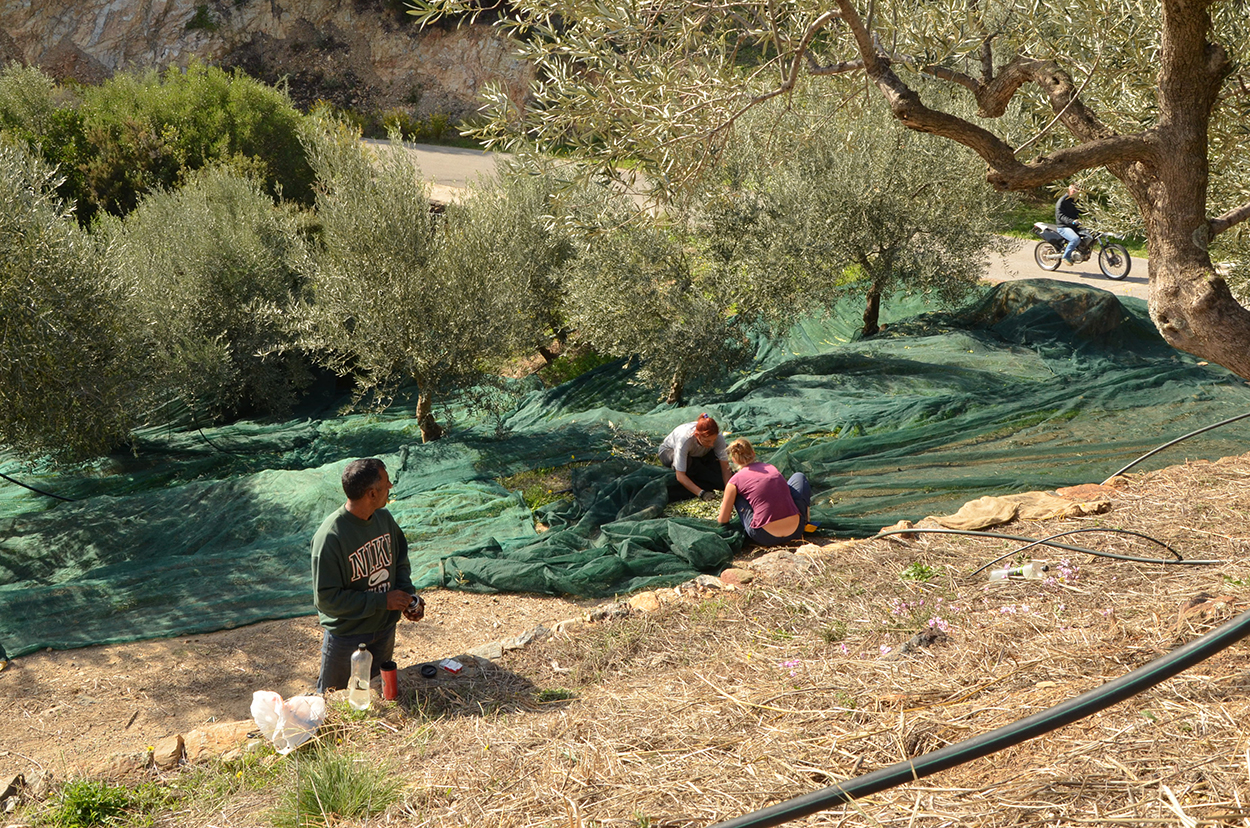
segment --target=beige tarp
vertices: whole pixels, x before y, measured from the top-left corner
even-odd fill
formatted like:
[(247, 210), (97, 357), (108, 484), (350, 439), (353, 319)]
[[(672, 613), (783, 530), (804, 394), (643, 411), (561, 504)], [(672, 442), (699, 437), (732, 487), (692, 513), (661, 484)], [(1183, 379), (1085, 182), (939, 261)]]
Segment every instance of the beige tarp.
[(1076, 517), (1103, 513), (1110, 510), (1110, 502), (1106, 499), (1078, 501), (1068, 499), (1049, 492), (1029, 492), (1004, 496), (987, 496), (965, 503), (955, 515), (930, 517), (945, 528), (976, 531), (1003, 524), (1015, 519), (1036, 521), (1057, 518)]

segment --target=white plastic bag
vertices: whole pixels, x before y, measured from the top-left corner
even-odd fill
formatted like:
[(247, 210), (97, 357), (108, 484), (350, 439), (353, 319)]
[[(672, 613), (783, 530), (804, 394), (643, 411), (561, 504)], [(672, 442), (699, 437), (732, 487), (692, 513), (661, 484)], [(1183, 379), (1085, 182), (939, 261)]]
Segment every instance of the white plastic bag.
[(325, 718), (326, 711), (324, 698), (317, 696), (297, 696), (285, 701), (278, 693), (270, 691), (255, 691), (251, 708), (252, 715), (261, 733), (273, 743), (276, 751), (284, 756), (313, 737)]

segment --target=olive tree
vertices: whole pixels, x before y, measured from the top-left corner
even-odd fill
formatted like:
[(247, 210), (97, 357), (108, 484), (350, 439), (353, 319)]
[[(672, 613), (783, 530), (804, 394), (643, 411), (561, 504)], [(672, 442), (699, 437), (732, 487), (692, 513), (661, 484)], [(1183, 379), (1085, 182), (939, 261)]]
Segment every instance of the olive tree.
[[(1027, 190), (1099, 169), (1110, 175), (1132, 203), (1146, 234), (1149, 253), (1150, 313), (1168, 342), (1250, 378), (1250, 317), (1213, 266), (1209, 245), (1250, 218), (1245, 182), (1250, 174), (1249, 136), (1243, 128), (1250, 95), (1243, 68), (1250, 57), (1250, 35), (1242, 4), (1229, 0), (1133, 0), (1113, 6), (1089, 0), (1049, 6), (1026, 0), (914, 3), (891, 0), (657, 0), (645, 3), (608, 3), (586, 0), (516, 0), (506, 22), (538, 76), (528, 105), (517, 105), (497, 89), (490, 93), (485, 131), (501, 144), (529, 140), (570, 147), (611, 172), (623, 157), (641, 158), (667, 186), (714, 155), (745, 110), (792, 92), (803, 77), (833, 85), (846, 76), (877, 91), (903, 126), (969, 147), (987, 164), (986, 180), (1001, 190)], [(920, 94), (917, 78), (935, 78), (977, 105), (977, 116), (962, 116), (942, 99)], [(424, 0), (415, 11), (420, 21), (474, 12), (473, 0)], [(1037, 117), (1035, 134), (1024, 136), (998, 121), (1016, 101)]]
[(746, 117), (722, 155), (720, 166), (725, 172), (702, 190), (703, 231), (715, 260), (749, 281), (750, 302), (767, 318), (814, 312), (838, 300), (851, 298), (864, 300), (863, 337), (877, 333), (882, 300), (896, 293), (931, 295), (950, 304), (965, 298), (984, 274), (986, 249), (995, 243), (991, 213), (1004, 200), (975, 180), (979, 167), (973, 154), (953, 143), (928, 141), (881, 117), (880, 106), (837, 106), (805, 97), (785, 108), (768, 105)]
[(132, 406), (139, 369), (138, 356), (125, 332), (126, 317), (118, 294), (109, 283), (92, 240), (80, 230), (70, 210), (53, 194), (58, 180), (53, 170), (24, 150), (0, 141), (0, 442), (22, 454), (74, 460), (101, 453), (121, 443), (137, 417)]
[(577, 254), (566, 266), (562, 274), (569, 320), (580, 338), (601, 354), (640, 359), (640, 376), (657, 386), (667, 382), (666, 403), (681, 403), (688, 380), (715, 375), (746, 354), (747, 313), (735, 313), (735, 300), (744, 293), (722, 277), (733, 268), (715, 268), (693, 236), (689, 214), (674, 212), (661, 221), (640, 213), (629, 197), (606, 191), (602, 198), (581, 203), (572, 216), (582, 230), (577, 236)]
[(192, 174), (182, 188), (148, 194), (125, 219), (105, 218), (98, 227), (108, 265), (117, 283), (125, 287), (127, 324), (147, 343), (154, 394), (181, 399), (200, 423), (246, 414), (281, 414), (287, 412), (310, 377), (302, 355), (288, 348), (282, 311), (294, 304), (303, 282), (297, 271), (296, 219), (291, 213), (276, 206), (259, 181), (226, 168), (213, 168)]
[(356, 129), (322, 118), (306, 138), (310, 157), (318, 178), (316, 204), (318, 231), (301, 268), (309, 280), (310, 298), (292, 317), (300, 343), (325, 365), (357, 381), (357, 402), (370, 395), (376, 404), (388, 405), (399, 386), (416, 382), (418, 396), (415, 415), (425, 441), (439, 437), (443, 431), (431, 413), (434, 399), (474, 386), (516, 348), (524, 304), (509, 269), (479, 266), (492, 247), (481, 243), (482, 224), (473, 225), (471, 206), (449, 208), (443, 217), (431, 212), (428, 193), (412, 155), (397, 145), (373, 147), (361, 144)]
[(472, 187), (463, 199), (446, 206), (447, 247), (454, 252), (456, 259), (514, 292), (514, 324), (508, 332), (518, 350), (537, 350), (548, 364), (555, 358), (549, 346), (554, 340), (562, 346), (570, 333), (560, 275), (561, 267), (575, 255), (573, 232), (562, 219), (569, 190), (577, 191), (578, 186), (542, 162), (527, 164), (520, 161), (501, 165), (497, 179)]

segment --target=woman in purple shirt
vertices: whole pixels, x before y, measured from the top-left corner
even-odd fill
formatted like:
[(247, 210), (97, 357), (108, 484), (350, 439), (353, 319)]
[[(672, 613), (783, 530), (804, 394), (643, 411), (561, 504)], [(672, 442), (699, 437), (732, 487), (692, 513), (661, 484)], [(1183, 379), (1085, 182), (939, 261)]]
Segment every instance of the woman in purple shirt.
[(797, 472), (786, 480), (774, 466), (759, 462), (749, 440), (739, 438), (727, 447), (729, 456), (738, 470), (727, 482), (718, 518), (720, 524), (729, 523), (736, 508), (747, 537), (759, 546), (774, 546), (801, 538), (808, 519), (811, 496), (811, 487), (805, 475)]

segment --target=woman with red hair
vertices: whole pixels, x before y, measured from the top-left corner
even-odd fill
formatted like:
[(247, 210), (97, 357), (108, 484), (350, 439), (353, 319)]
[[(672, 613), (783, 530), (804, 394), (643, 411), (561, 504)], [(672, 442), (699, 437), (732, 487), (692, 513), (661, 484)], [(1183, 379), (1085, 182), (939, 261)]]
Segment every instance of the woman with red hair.
[(678, 426), (665, 439), (659, 448), (659, 458), (662, 465), (674, 470), (677, 482), (692, 495), (706, 501), (716, 500), (714, 490), (723, 489), (730, 478), (729, 457), (725, 440), (715, 420), (704, 413), (696, 421)]

